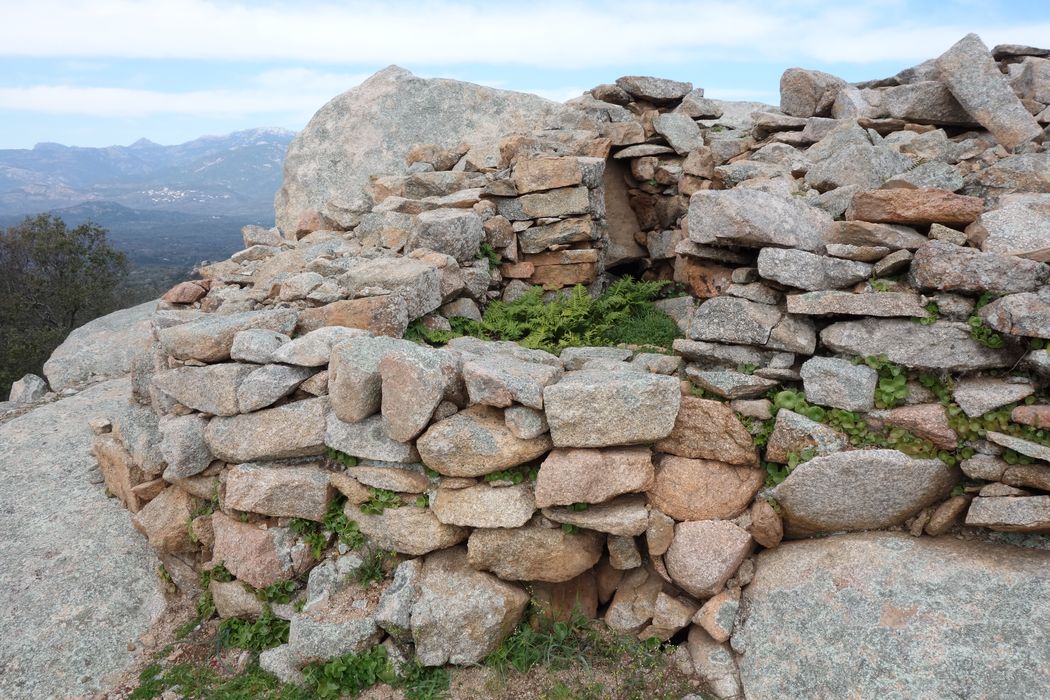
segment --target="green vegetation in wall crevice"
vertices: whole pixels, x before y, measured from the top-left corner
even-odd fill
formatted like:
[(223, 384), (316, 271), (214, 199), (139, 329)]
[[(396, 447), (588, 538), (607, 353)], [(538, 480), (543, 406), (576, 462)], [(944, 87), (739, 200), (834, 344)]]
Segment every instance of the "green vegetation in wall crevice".
[(457, 316), (449, 319), (451, 330), (434, 330), (426, 328), (421, 320), (416, 320), (404, 334), (407, 339), (441, 346), (456, 337), (471, 336), (485, 339), (514, 341), (526, 347), (558, 354), (566, 347), (632, 345), (645, 347), (664, 352), (669, 351), (673, 340), (681, 336), (681, 332), (674, 320), (656, 307), (653, 302), (661, 297), (668, 283), (660, 281), (639, 281), (626, 276), (612, 284), (604, 294), (594, 298), (582, 284), (548, 300), (542, 287), (534, 287), (512, 302), (494, 301), (487, 306), (481, 322)]

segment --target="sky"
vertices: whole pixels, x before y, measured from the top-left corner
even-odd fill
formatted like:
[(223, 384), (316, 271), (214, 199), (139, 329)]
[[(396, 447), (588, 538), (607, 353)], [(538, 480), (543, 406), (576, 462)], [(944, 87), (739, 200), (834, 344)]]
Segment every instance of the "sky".
[(779, 76), (792, 65), (823, 70), (853, 81), (884, 77), (939, 54), (968, 32), (977, 32), (987, 44), (1014, 43), (1050, 47), (1050, 0), (734, 0), (597, 2), (592, 0), (439, 0), (395, 1), (241, 0), (0, 0), (0, 148), (30, 148), (41, 141), (83, 146), (127, 145), (143, 137), (165, 145), (252, 127), (302, 128), (321, 105), (391, 63), (426, 77), (445, 77), (538, 94), (560, 102), (622, 75), (651, 75), (689, 81), (712, 97), (778, 103)]

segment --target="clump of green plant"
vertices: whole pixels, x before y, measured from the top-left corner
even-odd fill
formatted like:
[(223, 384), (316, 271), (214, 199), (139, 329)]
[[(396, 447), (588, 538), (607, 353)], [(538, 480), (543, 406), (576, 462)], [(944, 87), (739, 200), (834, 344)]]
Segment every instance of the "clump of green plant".
[(298, 586), (296, 582), (292, 580), (275, 582), (266, 587), (254, 590), (257, 599), (266, 603), (275, 603), (282, 604), (289, 603), (297, 591)]
[(293, 518), (289, 524), (289, 528), (292, 533), (302, 538), (309, 548), (314, 559), (319, 561), (323, 557), (323, 553), (328, 544), (328, 536), (323, 532), (321, 524), (314, 521), (298, 518)]
[(329, 460), (347, 467), (357, 466), (359, 462), (357, 457), (347, 454), (330, 447), (325, 447), (325, 455)]
[(877, 292), (888, 292), (894, 287), (893, 283), (887, 279), (877, 279), (873, 277), (869, 282), (872, 289)]
[(393, 684), (398, 678), (387, 656), (386, 648), (380, 646), (376, 646), (357, 654), (349, 654), (332, 659), (326, 662), (310, 664), (302, 670), (308, 685), (319, 699), (325, 700), (349, 695), (355, 697), (365, 690), (381, 683)]
[(220, 644), (257, 652), (287, 643), (290, 623), (286, 620), (274, 616), (269, 607), (265, 606), (262, 615), (253, 621), (240, 618), (226, 618), (219, 624), (218, 633), (218, 640)]
[(579, 527), (575, 525), (568, 523), (561, 523), (561, 529), (564, 533), (569, 534), (575, 534), (579, 531)]
[(912, 319), (921, 325), (927, 326), (932, 325), (939, 319), (939, 305), (935, 302), (929, 302), (924, 308), (928, 314), (922, 317), (915, 317)]
[(737, 366), (736, 371), (743, 374), (748, 375), (753, 375), (757, 368), (757, 365), (750, 363), (744, 363)]
[(283, 684), (273, 675), (261, 670), (257, 663), (252, 663), (242, 672), (230, 678), (223, 677), (219, 671), (209, 665), (175, 664), (166, 669), (159, 664), (151, 664), (139, 674), (139, 686), (128, 696), (130, 700), (153, 700), (161, 697), (169, 690), (176, 691), (179, 698), (194, 700), (309, 700), (315, 696), (308, 689), (295, 685)]
[(766, 445), (775, 427), (775, 419), (772, 418), (763, 420), (737, 413), (738, 418), (752, 436), (752, 441), (756, 447), (762, 447)]
[(978, 297), (973, 314), (967, 320), (971, 337), (978, 342), (992, 349), (1002, 348), (1005, 343), (1003, 336), (990, 328), (978, 314), (981, 309), (996, 298), (995, 293), (987, 292)]
[(538, 475), (539, 466), (535, 464), (525, 464), (520, 466), (487, 474), (484, 476), (484, 480), (489, 483), (496, 482), (509, 482), (515, 485), (523, 483), (527, 481), (535, 481)]
[(379, 488), (369, 488), (370, 498), (359, 506), (362, 513), (370, 515), (378, 515), (383, 513), (385, 509), (389, 508), (394, 509), (402, 506), (403, 502), (400, 496), (395, 492)]
[(502, 259), (498, 252), (487, 242), (481, 242), (476, 258), (479, 259), (487, 259), (489, 262), (489, 266), (490, 270), (499, 267), (502, 263)]
[(339, 541), (352, 549), (357, 550), (361, 549), (365, 544), (364, 536), (360, 531), (357, 522), (347, 517), (344, 511), (346, 497), (340, 494), (333, 498), (324, 519), (324, 528), (334, 533)]
[(826, 416), (826, 412), (824, 408), (810, 404), (806, 401), (804, 393), (798, 390), (790, 389), (784, 389), (774, 393), (772, 397), (774, 415), (781, 409), (787, 409), (804, 416), (816, 422), (823, 422)]
[(863, 357), (864, 364), (878, 372), (879, 378), (875, 392), (875, 405), (882, 409), (892, 408), (906, 399), (909, 394), (907, 383), (908, 379), (908, 373), (903, 367), (891, 362), (883, 356)]
[(364, 588), (375, 582), (379, 582), (383, 580), (385, 576), (385, 569), (387, 561), (396, 556), (396, 552), (379, 549), (373, 549), (365, 553), (362, 564), (353, 572), (354, 580)]
[(451, 319), (452, 331), (433, 331), (415, 323), (405, 337), (441, 345), (454, 337), (468, 335), (486, 339), (515, 341), (526, 347), (545, 350), (556, 354), (566, 347), (579, 346), (608, 346), (622, 343), (647, 346), (666, 350), (681, 334), (676, 322), (653, 305), (667, 283), (660, 281), (639, 281), (626, 277), (617, 281), (603, 294), (594, 299), (582, 284), (545, 301), (543, 287), (534, 287), (512, 302), (495, 301), (489, 304), (480, 322), (458, 317)]

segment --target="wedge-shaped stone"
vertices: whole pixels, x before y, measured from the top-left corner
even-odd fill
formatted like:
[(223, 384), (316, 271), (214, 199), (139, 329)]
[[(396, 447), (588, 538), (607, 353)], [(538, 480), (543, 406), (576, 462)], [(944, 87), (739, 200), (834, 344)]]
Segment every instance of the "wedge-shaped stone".
[(344, 341), (354, 338), (368, 335), (367, 331), (356, 328), (333, 325), (311, 331), (300, 337), (280, 345), (273, 352), (271, 362), (280, 363), (305, 367), (319, 367), (329, 364), (332, 348)]
[(170, 417), (159, 422), (162, 438), (159, 450), (167, 466), (163, 473), (166, 480), (172, 482), (178, 479), (191, 477), (207, 469), (213, 457), (205, 441), (204, 435), (208, 420), (199, 414), (192, 414), (184, 416)]
[(1032, 293), (1009, 294), (988, 304), (979, 311), (981, 318), (993, 329), (1007, 334), (1044, 338), (1050, 338), (1050, 304), (1040, 294)]
[(308, 332), (331, 326), (337, 326), (363, 330), (378, 335), (399, 338), (404, 334), (410, 320), (408, 309), (405, 299), (396, 294), (384, 294), (384, 295), (337, 301), (318, 307), (304, 309), (300, 314), (298, 328), (300, 332)]
[(513, 529), (478, 529), (473, 531), (468, 541), (468, 554), (471, 567), (489, 571), (506, 580), (561, 582), (572, 579), (593, 567), (600, 558), (606, 536), (595, 532), (581, 531), (570, 534), (559, 528), (553, 529), (536, 526), (527, 526)]
[(773, 431), (768, 440), (766, 447), (766, 458), (770, 461), (782, 464), (787, 463), (791, 453), (801, 454), (804, 450), (812, 450), (816, 456), (831, 454), (846, 449), (850, 444), (846, 435), (820, 423), (787, 409), (780, 409), (777, 413)]
[(381, 379), (381, 407), (384, 432), (389, 438), (402, 442), (407, 442), (417, 437), (428, 426), (435, 410), (452, 388), (458, 383), (460, 374), (460, 361), (454, 354), (413, 344), (407, 346), (403, 344), (385, 354), (379, 363), (378, 368)]
[(763, 395), (779, 384), (779, 381), (728, 369), (721, 369), (705, 370), (691, 365), (686, 368), (686, 377), (704, 390), (727, 399), (741, 399), (756, 398)]
[(461, 489), (438, 488), (431, 501), (431, 508), (440, 522), (447, 524), (468, 527), (493, 528), (512, 528), (524, 526), (535, 512), (536, 507), (531, 483), (504, 487), (494, 487), (484, 484)]
[(380, 466), (383, 462), (365, 462), (358, 466), (346, 468), (346, 474), (365, 486), (403, 493), (424, 493), (429, 487), (430, 481), (419, 465), (396, 465)]
[(1008, 532), (1050, 532), (1050, 496), (976, 498), (971, 502), (965, 521), (968, 526), (986, 527), (993, 530)]
[(855, 293), (835, 291), (813, 291), (802, 294), (788, 294), (786, 306), (788, 313), (804, 315), (846, 315), (884, 317), (924, 317), (928, 315), (919, 295), (908, 292)]
[(1006, 348), (992, 349), (972, 339), (968, 324), (940, 321), (928, 326), (919, 325), (909, 320), (897, 319), (866, 319), (834, 323), (821, 331), (821, 343), (832, 351), (860, 357), (883, 355), (893, 362), (917, 369), (964, 371), (1012, 366), (1021, 354)]
[(326, 417), (329, 411), (327, 397), (320, 397), (295, 402), (253, 413), (212, 419), (205, 432), (205, 439), (210, 450), (217, 459), (232, 463), (241, 463), (317, 455), (324, 451)]
[(729, 464), (749, 466), (757, 465), (758, 457), (751, 436), (732, 410), (722, 402), (683, 395), (674, 427), (670, 435), (655, 444), (655, 450), (687, 458), (716, 460)]
[(544, 364), (520, 361), (507, 356), (493, 355), (464, 363), (463, 377), (471, 403), (500, 407), (509, 407), (515, 402), (534, 409), (543, 409), (543, 391), (545, 387), (558, 381), (563, 373), (559, 368)]
[(419, 347), (407, 341), (383, 336), (354, 338), (333, 348), (328, 375), (328, 391), (334, 413), (340, 420), (350, 423), (360, 421), (380, 411), (381, 401), (382, 377), (379, 370), (379, 363), (386, 354), (392, 350), (411, 346), (411, 350)]
[(392, 462), (410, 463), (419, 461), (419, 454), (412, 443), (395, 441), (385, 434), (382, 415), (375, 415), (355, 423), (347, 423), (339, 419), (334, 413), (329, 413), (324, 434), (324, 444), (341, 452), (364, 459)]
[(928, 440), (939, 448), (953, 450), (957, 447), (958, 439), (949, 422), (945, 408), (941, 403), (921, 404), (900, 407), (889, 410), (871, 412), (867, 416), (890, 426), (901, 427), (918, 437)]
[(752, 539), (747, 532), (730, 522), (722, 520), (707, 520), (695, 522), (683, 522), (676, 525), (674, 538), (664, 557), (667, 571), (674, 583), (691, 595), (698, 598), (708, 598), (719, 592), (751, 551)]
[(871, 264), (812, 254), (801, 250), (769, 248), (763, 248), (758, 255), (758, 272), (764, 278), (773, 280), (789, 286), (814, 291), (840, 288), (852, 285), (871, 276)]
[(914, 229), (907, 226), (859, 221), (835, 221), (828, 227), (826, 239), (828, 244), (863, 246), (877, 246), (897, 250), (905, 249), (914, 250), (927, 243), (928, 239)]
[(840, 358), (812, 357), (803, 364), (800, 371), (807, 400), (812, 403), (852, 411), (868, 411), (874, 407), (874, 393), (879, 380), (878, 372), (872, 368), (862, 364), (856, 364)]
[(544, 388), (544, 404), (553, 442), (557, 447), (597, 447), (646, 443), (663, 438), (671, 433), (680, 406), (681, 394), (678, 381), (673, 377), (635, 372), (580, 371), (566, 374), (559, 382)]
[(154, 374), (153, 383), (155, 387), (179, 403), (200, 412), (220, 416), (233, 416), (239, 412), (238, 393), (241, 383), (255, 370), (255, 366), (236, 363), (223, 363), (203, 367), (191, 366), (180, 367)]
[(897, 188), (891, 189), (857, 192), (846, 213), (846, 219), (880, 223), (915, 225), (926, 225), (938, 223), (948, 226), (970, 225), (982, 212), (984, 207), (983, 199), (932, 188), (909, 189)]
[(551, 246), (594, 240), (599, 232), (592, 220), (588, 218), (571, 218), (562, 220), (546, 225), (531, 227), (519, 233), (517, 239), (521, 251), (526, 254), (532, 254), (541, 253)]
[(173, 553), (190, 551), (193, 547), (186, 524), (190, 521), (197, 502), (189, 493), (176, 486), (169, 486), (131, 517), (132, 525), (148, 539), (150, 546), (159, 553)]
[(953, 391), (953, 399), (971, 419), (980, 416), (1001, 406), (1022, 400), (1035, 392), (1032, 384), (1025, 382), (1011, 382), (992, 377), (970, 377), (959, 380)]
[(987, 48), (976, 34), (970, 33), (954, 45), (937, 59), (936, 64), (941, 78), (958, 101), (980, 124), (990, 131), (1003, 146), (1010, 149), (1039, 137), (1043, 130), (1012, 89)]
[(734, 466), (713, 460), (689, 459), (666, 455), (658, 458), (654, 484), (648, 491), (649, 501), (652, 506), (676, 520), (695, 521), (713, 519), (732, 519), (745, 511), (765, 480), (765, 473), (762, 469)]
[(217, 510), (210, 518), (214, 534), (213, 563), (222, 564), (238, 579), (256, 588), (263, 588), (277, 582), (294, 578), (308, 568), (311, 559), (306, 545), (298, 541), (287, 528), (263, 528), (237, 520)]
[(726, 343), (761, 346), (765, 348), (812, 355), (816, 344), (816, 333), (811, 321), (806, 318), (786, 315), (776, 307), (733, 297), (722, 296), (709, 299), (701, 304), (693, 318), (689, 333), (690, 339)]
[(480, 243), (485, 239), (481, 218), (470, 209), (454, 209), (437, 209), (420, 213), (418, 217), (419, 226), (406, 244), (406, 252), (422, 248), (452, 256), (461, 262), (472, 260), (477, 253)]
[(754, 247), (772, 246), (799, 249), (818, 253), (824, 250), (824, 232), (832, 222), (832, 217), (825, 212), (793, 198), (783, 198), (755, 189), (736, 188), (729, 190), (701, 190), (691, 195), (688, 216), (689, 239), (700, 244), (716, 243)]
[(289, 628), (288, 641), (289, 655), (296, 666), (326, 661), (338, 657), (362, 652), (378, 643), (384, 634), (373, 618), (375, 603), (366, 597), (355, 595), (357, 591), (351, 588), (334, 593), (330, 599), (292, 617)]
[(491, 654), (518, 624), (529, 600), (529, 594), (518, 586), (502, 581), (490, 574), (475, 570), (462, 546), (427, 555), (418, 578), (418, 594), (411, 603), (411, 633), (416, 655), (420, 663), (427, 666), (441, 666), (447, 664), (476, 664)]
[(227, 473), (225, 493), (223, 503), (226, 508), (278, 517), (294, 517), (322, 522), (324, 518), (333, 492), (329, 485), (328, 472), (318, 466), (291, 466), (269, 467), (252, 464), (242, 464), (231, 467)]
[(380, 514), (364, 514), (357, 505), (348, 502), (344, 507), (345, 516), (357, 523), (361, 532), (378, 548), (415, 556), (454, 546), (468, 538), (469, 530), (465, 528), (441, 523), (430, 509), (405, 504), (396, 508), (387, 507)]
[(982, 251), (1009, 255), (1013, 255), (1043, 262), (1050, 262), (1050, 201), (1041, 201), (1035, 202), (1021, 202), (983, 213), (977, 220), (966, 229), (966, 236), (980, 247)]
[(993, 431), (989, 431), (986, 436), (988, 440), (1005, 448), (1030, 457), (1046, 462), (1050, 462), (1050, 447), (1039, 443), (998, 432)]
[(631, 494), (621, 496), (601, 504), (591, 505), (581, 510), (574, 507), (552, 507), (543, 509), (544, 516), (555, 522), (568, 524), (579, 528), (603, 532), (614, 535), (634, 537), (643, 534), (649, 526), (649, 512), (646, 506), (646, 496)]
[(447, 476), (466, 477), (480, 476), (523, 464), (541, 456), (551, 449), (551, 439), (546, 434), (527, 440), (517, 438), (506, 425), (502, 411), (488, 406), (472, 406), (448, 418), (434, 423), (416, 442), (423, 464)]
[(917, 285), (925, 289), (979, 294), (989, 292), (1004, 294), (1034, 291), (1046, 283), (1050, 272), (1050, 265), (1009, 255), (982, 252), (972, 249), (935, 241), (931, 241), (916, 251), (911, 267), (911, 273)]
[(242, 380), (237, 388), (238, 407), (241, 413), (249, 413), (269, 406), (291, 393), (301, 384), (315, 373), (311, 367), (304, 367), (275, 364), (269, 364), (255, 369)]
[(373, 260), (363, 260), (340, 278), (341, 284), (353, 292), (367, 288), (379, 288), (387, 290), (405, 300), (409, 320), (417, 318), (438, 308), (442, 302), (439, 273), (436, 268), (411, 258), (382, 258)]
[(959, 477), (959, 472), (938, 459), (915, 459), (895, 450), (878, 449), (842, 452), (814, 458), (797, 466), (786, 479), (773, 490), (773, 495), (782, 506), (786, 534), (797, 536), (833, 531), (875, 529), (896, 525), (923, 508), (945, 498)]
[(569, 505), (576, 503), (601, 503), (621, 494), (645, 491), (652, 485), (654, 471), (651, 452), (646, 446), (602, 449), (554, 449), (544, 460), (537, 475), (535, 496), (538, 506)]
[(229, 359), (234, 338), (238, 332), (249, 329), (265, 329), (288, 335), (296, 327), (297, 311), (287, 309), (217, 315), (209, 315), (196, 320), (162, 329), (157, 334), (164, 351), (178, 359), (187, 360), (191, 359), (206, 362), (219, 362)]

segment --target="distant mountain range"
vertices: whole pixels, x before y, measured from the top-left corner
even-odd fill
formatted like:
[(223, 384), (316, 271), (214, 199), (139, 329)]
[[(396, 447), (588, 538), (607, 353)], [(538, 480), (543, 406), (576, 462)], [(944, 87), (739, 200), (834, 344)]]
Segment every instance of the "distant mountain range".
[(42, 143), (31, 149), (0, 150), (0, 226), (14, 225), (26, 216), (50, 211), (74, 226), (89, 220), (109, 230), (113, 243), (128, 254), (134, 266), (187, 268), (200, 261), (224, 259), (241, 247), (239, 228), (248, 223), (273, 225), (273, 196), (281, 184), (284, 155), (295, 132), (261, 127), (220, 136), (205, 136), (180, 145), (163, 146), (142, 138), (129, 146), (89, 148)]

